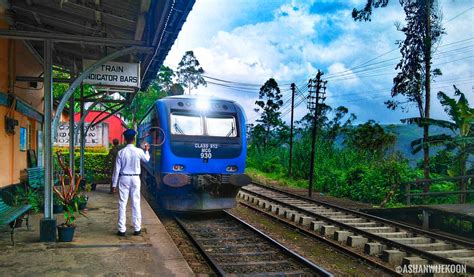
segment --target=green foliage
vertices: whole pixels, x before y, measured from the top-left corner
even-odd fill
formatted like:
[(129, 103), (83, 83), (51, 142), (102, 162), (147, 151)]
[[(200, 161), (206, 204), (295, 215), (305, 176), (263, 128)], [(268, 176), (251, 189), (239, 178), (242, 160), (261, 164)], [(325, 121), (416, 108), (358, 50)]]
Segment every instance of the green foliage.
[[(109, 150), (106, 147), (102, 146), (96, 146), (92, 147), (88, 146), (90, 147), (85, 147), (85, 153), (108, 153)], [(69, 153), (69, 147), (64, 147), (54, 146), (53, 148), (53, 152), (55, 153), (59, 151), (60, 151), (63, 153)], [(75, 150), (76, 154), (80, 152), (80, 147), (76, 147)]]
[(272, 77), (260, 88), (259, 95), (259, 100), (255, 101), (255, 104), (259, 107), (255, 109), (256, 112), (261, 111), (260, 119), (255, 120), (260, 123), (252, 130), (252, 135), (255, 139), (257, 144), (261, 143), (264, 148), (271, 145), (278, 145), (282, 140), (287, 138), (289, 131), (287, 127), (280, 118), (281, 113), (280, 109), (283, 104), (282, 95), (277, 83)]
[[(53, 96), (55, 101), (60, 101), (68, 89), (70, 84), (64, 83), (53, 82)], [(71, 79), (71, 74), (57, 70), (53, 70), (53, 78)], [(84, 93), (85, 96), (90, 95), (96, 92), (93, 87), (92, 85), (83, 85)], [(79, 98), (80, 96), (80, 88), (78, 88), (74, 91), (73, 96), (74, 94), (75, 98)], [(73, 107), (75, 112), (79, 112), (80, 110), (80, 106), (79, 102), (76, 102), (74, 107)], [(69, 108), (69, 103), (66, 103), (66, 107)]]
[(65, 205), (65, 208), (63, 214), (65, 221), (65, 223), (63, 223), (67, 226), (72, 226), (76, 219), (75, 213), (79, 211), (77, 202), (74, 202), (74, 206), (70, 205)]
[(396, 138), (395, 134), (391, 133), (387, 133), (379, 124), (372, 120), (370, 120), (363, 124), (357, 126), (351, 129), (347, 133), (345, 143), (353, 147), (359, 151), (368, 151), (375, 154), (379, 155), (384, 153), (386, 149), (393, 146), (396, 142)]
[(4, 191), (11, 199), (11, 204), (16, 207), (21, 206), (27, 204), (31, 205), (31, 209), (36, 213), (40, 211), (41, 206), (43, 202), (43, 198), (42, 194), (35, 190), (23, 187), (19, 185), (14, 187), (14, 190), (8, 190)]
[(425, 145), (434, 146), (445, 146), (445, 151), (452, 152), (453, 156), (449, 168), (445, 171), (451, 175), (465, 175), (467, 165), (466, 164), (468, 156), (474, 152), (474, 134), (471, 127), (474, 123), (474, 108), (470, 107), (466, 97), (456, 86), (454, 86), (455, 96), (460, 97), (457, 101), (453, 98), (448, 97), (444, 92), (438, 92), (438, 98), (451, 121), (420, 118), (411, 118), (403, 120), (407, 123), (420, 126), (431, 125), (448, 128), (452, 131), (452, 135), (444, 134), (432, 135), (427, 138), (422, 138), (412, 141), (411, 146), (414, 153), (420, 151)]
[[(454, 154), (449, 151), (443, 150), (436, 152), (436, 155), (430, 158), (430, 172), (437, 174), (443, 175), (447, 176), (449, 168), (454, 164)], [(419, 162), (417, 167), (422, 168), (423, 165)]]
[[(326, 192), (334, 196), (349, 198), (355, 200), (378, 205), (386, 198), (392, 188), (392, 184), (399, 184), (404, 181), (413, 180), (421, 176), (421, 171), (412, 169), (405, 160), (396, 155), (385, 158), (379, 158), (371, 153), (363, 152), (348, 147), (340, 149), (336, 148), (330, 143), (319, 140), (317, 146), (315, 169), (315, 191)], [(280, 180), (287, 177), (286, 172), (288, 149), (282, 148), (273, 148), (269, 151), (263, 152), (250, 147), (248, 155), (248, 167), (267, 173)], [(309, 168), (309, 144), (297, 142), (294, 149), (293, 178), (301, 181), (297, 184), (307, 187)], [(387, 205), (392, 206), (401, 205), (403, 198), (401, 193), (398, 189), (388, 200)]]
[(139, 91), (134, 98), (131, 104), (121, 111), (121, 115), (125, 117), (130, 124), (130, 128), (136, 128), (137, 123), (145, 116), (147, 112), (150, 108), (153, 103), (159, 99), (175, 93), (170, 92), (175, 85), (172, 80), (175, 74), (171, 68), (164, 66), (162, 66), (156, 77), (156, 79), (152, 81), (147, 90), (143, 92)]
[[(86, 182), (90, 184), (96, 180), (107, 180), (110, 176), (110, 168), (114, 168), (112, 162), (109, 158), (107, 153), (87, 153), (86, 151), (84, 159), (84, 167), (86, 175)], [(75, 155), (75, 168), (79, 170), (80, 162), (80, 153), (76, 152)], [(69, 162), (69, 153), (63, 153), (65, 159), (65, 163), (68, 164)]]

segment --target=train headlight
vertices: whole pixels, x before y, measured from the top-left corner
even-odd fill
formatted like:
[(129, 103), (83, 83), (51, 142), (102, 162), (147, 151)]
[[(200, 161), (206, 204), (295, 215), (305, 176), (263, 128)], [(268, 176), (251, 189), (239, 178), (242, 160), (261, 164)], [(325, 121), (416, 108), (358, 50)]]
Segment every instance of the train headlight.
[(229, 166), (227, 166), (226, 169), (227, 172), (236, 172), (238, 169), (238, 167), (233, 165)]
[(174, 166), (173, 164), (173, 168), (172, 166), (173, 171), (183, 171), (185, 167), (184, 166), (184, 165), (175, 164)]
[(196, 108), (199, 110), (204, 111), (209, 109), (209, 105), (210, 105), (209, 101), (206, 99), (198, 99), (196, 102)]

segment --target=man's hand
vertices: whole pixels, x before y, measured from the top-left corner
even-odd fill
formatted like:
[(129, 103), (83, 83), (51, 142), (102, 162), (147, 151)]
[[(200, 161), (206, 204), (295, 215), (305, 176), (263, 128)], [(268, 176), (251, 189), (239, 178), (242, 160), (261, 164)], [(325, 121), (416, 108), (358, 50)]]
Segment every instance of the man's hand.
[(117, 192), (117, 188), (115, 187), (113, 187), (111, 191), (111, 193), (116, 193)]
[(149, 151), (150, 147), (150, 146), (147, 142), (144, 146), (144, 149), (145, 151)]

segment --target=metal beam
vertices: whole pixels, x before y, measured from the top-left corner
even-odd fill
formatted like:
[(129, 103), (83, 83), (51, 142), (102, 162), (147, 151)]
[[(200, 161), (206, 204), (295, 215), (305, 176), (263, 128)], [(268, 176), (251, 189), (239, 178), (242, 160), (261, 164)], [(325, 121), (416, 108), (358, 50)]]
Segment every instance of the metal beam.
[[(106, 110), (100, 111), (100, 112), (90, 123), (89, 127), (86, 129), (88, 130), (90, 126), (91, 124), (93, 128), (95, 126), (99, 123), (95, 124), (95, 121), (102, 115), (106, 112), (108, 112), (108, 111), (113, 109), (121, 105), (121, 103), (114, 105), (105, 109)], [(100, 119), (99, 122), (101, 122), (104, 120)], [(106, 120), (108, 117), (107, 115)]]
[[(16, 76), (16, 81), (23, 82), (36, 82), (41, 83), (43, 82), (43, 78), (39, 77), (21, 76)], [(53, 82), (56, 83), (72, 83), (74, 80), (75, 79), (61, 78), (53, 78)]]
[(130, 19), (121, 17), (110, 13), (91, 8), (79, 3), (75, 3), (68, 1), (62, 1), (40, 0), (36, 0), (32, 3), (36, 5), (34, 8), (38, 7), (38, 5), (45, 7), (52, 8), (71, 15), (77, 17), (83, 18), (95, 22), (97, 13), (100, 17), (101, 21), (105, 24), (127, 30), (134, 30), (135, 25), (135, 21)]
[(40, 9), (37, 8), (33, 9), (30, 7), (22, 7), (17, 4), (12, 6), (12, 10), (16, 12), (20, 17), (24, 17), (28, 18), (33, 21), (40, 26), (48, 25), (63, 30), (74, 31), (74, 33), (84, 33), (82, 34), (92, 33), (100, 31), (100, 29), (89, 26), (84, 25), (79, 23), (75, 21), (71, 21), (76, 17), (71, 16), (67, 17), (62, 16), (60, 13), (55, 15), (47, 14), (50, 10)]
[(84, 103), (99, 101), (97, 100), (101, 100), (101, 103), (125, 103), (128, 101), (124, 100), (108, 99), (103, 99), (105, 100), (99, 99), (89, 99), (85, 98), (87, 99), (77, 99), (75, 100), (86, 102)]
[(6, 38), (26, 40), (50, 40), (53, 42), (72, 43), (74, 44), (81, 43), (93, 45), (121, 46), (146, 46), (146, 41), (141, 41), (122, 39), (118, 39), (102, 37), (86, 36), (76, 35), (72, 35), (60, 33), (47, 33), (35, 32), (12, 30), (8, 30), (2, 29), (0, 32), (0, 37)]
[[(32, 54), (37, 60), (42, 66), (43, 64), (43, 58), (34, 47), (31, 43), (32, 42), (23, 40), (23, 42), (26, 47)], [(43, 80), (42, 78), (38, 78), (41, 79), (41, 83)]]
[(99, 120), (99, 121), (89, 125), (87, 129), (87, 131), (90, 127), (94, 127), (99, 124), (106, 120), (120, 111), (126, 107), (128, 106), (125, 104), (123, 105), (119, 108), (111, 112), (110, 114), (103, 118)]

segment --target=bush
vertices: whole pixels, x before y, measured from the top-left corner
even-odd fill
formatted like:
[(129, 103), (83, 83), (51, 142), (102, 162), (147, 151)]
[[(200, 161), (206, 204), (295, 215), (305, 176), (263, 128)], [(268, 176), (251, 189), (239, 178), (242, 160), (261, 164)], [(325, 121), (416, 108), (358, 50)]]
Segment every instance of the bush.
[[(325, 192), (337, 197), (345, 197), (355, 200), (378, 205), (388, 198), (386, 202), (388, 206), (400, 205), (404, 199), (399, 187), (401, 182), (413, 180), (422, 176), (422, 172), (411, 168), (406, 160), (395, 154), (385, 157), (365, 152), (349, 147), (338, 148), (330, 141), (318, 138), (315, 151), (314, 178), (314, 190)], [(256, 169), (270, 177), (289, 183), (287, 174), (289, 149), (284, 147), (274, 148), (269, 148), (265, 151), (251, 146), (248, 152), (248, 167)], [(307, 188), (309, 173), (311, 146), (309, 137), (303, 137), (294, 143), (292, 179)]]
[[(93, 147), (84, 147), (85, 153), (102, 153), (107, 154), (109, 150), (104, 146), (95, 146)], [(64, 154), (65, 153), (69, 153), (69, 147), (62, 147), (56, 146), (54, 147), (53, 148), (53, 153), (57, 153), (55, 152), (60, 151)], [(75, 152), (78, 153), (80, 152), (80, 148), (79, 147), (75, 147)]]
[[(112, 162), (109, 157), (107, 153), (85, 153), (84, 160), (84, 167), (87, 178), (86, 181), (89, 183), (99, 180), (106, 180), (110, 177), (113, 166)], [(75, 152), (75, 165), (76, 173), (80, 166), (80, 153)], [(69, 152), (63, 152), (66, 164), (70, 163), (69, 162)], [(56, 168), (59, 169), (59, 167)]]

